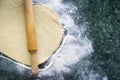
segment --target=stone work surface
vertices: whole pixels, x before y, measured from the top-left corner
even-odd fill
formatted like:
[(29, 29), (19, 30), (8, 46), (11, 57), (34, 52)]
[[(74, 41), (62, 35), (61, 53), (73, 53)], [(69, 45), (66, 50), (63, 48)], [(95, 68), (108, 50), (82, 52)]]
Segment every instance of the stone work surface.
[(89, 28), (90, 36), (92, 37), (90, 37), (93, 43), (94, 52), (92, 56), (92, 60), (94, 64), (100, 66), (105, 73), (107, 74), (109, 80), (120, 80), (120, 51), (119, 53), (120, 47), (120, 15), (120, 1), (118, 0), (89, 0), (89, 4), (87, 16), (88, 16), (90, 24), (90, 30)]

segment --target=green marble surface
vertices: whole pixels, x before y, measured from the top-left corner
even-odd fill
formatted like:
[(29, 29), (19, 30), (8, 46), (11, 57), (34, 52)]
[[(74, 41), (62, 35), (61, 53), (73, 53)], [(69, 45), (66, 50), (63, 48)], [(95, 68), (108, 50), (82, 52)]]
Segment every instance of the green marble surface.
[[(91, 40), (93, 44), (94, 52), (92, 53), (91, 60), (95, 66), (100, 66), (107, 76), (108, 78), (108, 80), (120, 80), (120, 0), (72, 0), (73, 2), (78, 8), (77, 14), (79, 15), (83, 14), (82, 15), (88, 18), (84, 20), (88, 21), (90, 23), (88, 31), (89, 32), (89, 36), (88, 36), (90, 40)], [(77, 25), (82, 23), (82, 20), (76, 20)], [(93, 69), (97, 71), (97, 68), (93, 67)], [(82, 8), (81, 6), (82, 4)], [(81, 11), (82, 9), (82, 13)], [(82, 17), (81, 19), (83, 19)]]
[(93, 47), (95, 51), (92, 55), (92, 59), (93, 63), (101, 67), (103, 70), (107, 75), (109, 80), (120, 80), (120, 0), (89, 0), (88, 15), (88, 16), (90, 23), (90, 31), (89, 29), (90, 35), (92, 37), (90, 37), (93, 43)]

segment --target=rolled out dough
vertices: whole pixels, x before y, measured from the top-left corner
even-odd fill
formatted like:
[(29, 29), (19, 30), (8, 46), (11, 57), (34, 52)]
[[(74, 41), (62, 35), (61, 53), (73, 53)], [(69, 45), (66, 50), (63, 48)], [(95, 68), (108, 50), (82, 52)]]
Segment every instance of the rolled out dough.
[[(0, 3), (0, 52), (4, 53), (4, 54), (13, 59), (19, 62), (27, 65), (31, 65), (30, 53), (27, 50), (26, 36), (25, 23), (24, 6), (24, 0), (1, 0)], [(51, 9), (48, 7), (44, 5), (34, 5), (34, 10), (35, 22), (37, 35), (38, 47), (38, 52), (37, 50), (39, 60), (39, 64), (40, 64), (46, 61), (53, 53), (59, 46), (60, 43), (62, 39), (63, 32), (63, 28), (62, 28), (60, 23), (59, 18), (55, 12)]]

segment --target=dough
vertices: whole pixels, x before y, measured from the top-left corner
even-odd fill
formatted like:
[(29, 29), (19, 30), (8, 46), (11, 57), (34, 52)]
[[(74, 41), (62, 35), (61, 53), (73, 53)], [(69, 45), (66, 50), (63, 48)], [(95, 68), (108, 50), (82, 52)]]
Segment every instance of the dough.
[[(24, 6), (24, 0), (1, 0), (0, 3), (0, 52), (4, 53), (4, 54), (13, 59), (19, 62), (27, 65), (31, 65), (30, 53), (27, 50), (26, 36), (25, 23)], [(37, 50), (39, 60), (39, 64), (40, 64), (46, 61), (55, 51), (59, 46), (62, 39), (63, 32), (63, 28), (62, 28), (60, 23), (59, 18), (55, 12), (51, 9), (48, 7), (44, 5), (34, 5), (34, 10), (35, 22), (37, 35), (38, 47), (38, 52)]]

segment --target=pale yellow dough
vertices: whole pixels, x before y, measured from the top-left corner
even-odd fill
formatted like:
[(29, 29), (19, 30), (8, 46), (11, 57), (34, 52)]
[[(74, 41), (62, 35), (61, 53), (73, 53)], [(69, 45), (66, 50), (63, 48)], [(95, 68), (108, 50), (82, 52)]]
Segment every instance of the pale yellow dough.
[[(1, 52), (13, 59), (19, 62), (27, 65), (31, 65), (30, 53), (27, 50), (26, 36), (25, 23), (24, 6), (24, 0), (1, 0), (0, 3), (0, 52)], [(46, 6), (40, 5), (34, 5), (34, 12), (36, 27), (37, 36), (38, 46), (38, 52), (37, 50), (39, 60), (39, 64), (40, 64), (46, 61), (53, 53), (59, 46), (62, 39), (63, 32), (63, 28), (62, 28), (60, 23), (59, 18), (55, 12), (53, 10)]]

